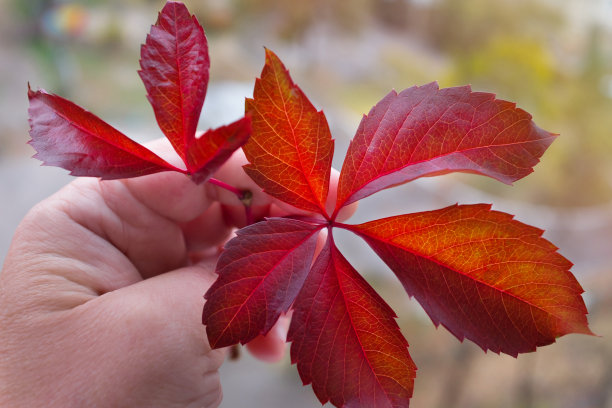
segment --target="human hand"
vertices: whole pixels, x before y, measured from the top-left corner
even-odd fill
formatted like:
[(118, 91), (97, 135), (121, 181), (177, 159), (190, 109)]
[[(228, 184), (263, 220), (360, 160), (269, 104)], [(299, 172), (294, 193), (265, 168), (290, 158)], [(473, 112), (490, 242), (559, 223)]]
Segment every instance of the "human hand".
[[(0, 277), (0, 406), (99, 407), (201, 407), (218, 406), (222, 397), (218, 370), (224, 359), (225, 350), (211, 350), (201, 320), (205, 292), (215, 279), (214, 268), (220, 248), (235, 227), (244, 225), (244, 210), (235, 196), (208, 184), (197, 186), (179, 173), (161, 173), (134, 179), (106, 181), (88, 178), (78, 179), (31, 210), (17, 229)], [(236, 187), (253, 191), (253, 211), (256, 218), (287, 214), (288, 209), (266, 196), (239, 168), (246, 160), (238, 151), (215, 176)], [(261, 358), (272, 361), (282, 357), (287, 323), (284, 318), (267, 335), (251, 342), (250, 352)], [(335, 195), (335, 181), (330, 192), (331, 200)]]

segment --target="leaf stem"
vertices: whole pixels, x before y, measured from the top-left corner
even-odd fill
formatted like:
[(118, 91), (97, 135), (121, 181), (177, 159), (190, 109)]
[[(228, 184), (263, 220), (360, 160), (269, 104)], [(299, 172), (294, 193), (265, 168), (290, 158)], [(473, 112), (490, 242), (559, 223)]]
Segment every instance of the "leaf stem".
[(329, 224), (328, 220), (326, 220), (319, 218), (301, 215), (288, 215), (283, 217), (283, 218), (287, 218), (294, 219), (314, 224), (321, 225)]
[(207, 180), (211, 184), (224, 189), (236, 195), (239, 201), (244, 205), (245, 211), (246, 225), (250, 225), (254, 222), (252, 210), (251, 205), (252, 205), (253, 195), (250, 190), (240, 190), (237, 188), (224, 182), (214, 178), (211, 178)]
[(330, 221), (335, 224), (335, 220), (338, 214), (338, 209), (335, 209), (332, 214), (329, 218)]
[(334, 227), (336, 227), (344, 229), (350, 231), (354, 231), (353, 226), (354, 228), (354, 226), (350, 224), (346, 224), (339, 222), (334, 221), (331, 225)]
[(253, 224), (254, 222), (252, 209), (250, 204), (248, 205), (243, 203), (245, 210), (246, 224), (247, 226)]
[(242, 200), (242, 197), (244, 192), (238, 189), (237, 188), (217, 179), (213, 178), (209, 178), (208, 181), (210, 183), (231, 192), (236, 195), (239, 200)]

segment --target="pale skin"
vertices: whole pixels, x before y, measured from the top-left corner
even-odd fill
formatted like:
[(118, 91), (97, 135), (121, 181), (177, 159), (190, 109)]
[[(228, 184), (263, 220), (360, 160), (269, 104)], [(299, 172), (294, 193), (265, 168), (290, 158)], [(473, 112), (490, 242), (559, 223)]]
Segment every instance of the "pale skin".
[[(205, 328), (201, 322), (204, 294), (216, 278), (214, 268), (220, 249), (235, 227), (244, 224), (244, 209), (234, 195), (209, 184), (195, 185), (184, 175), (169, 172), (125, 180), (101, 181), (91, 178), (79, 178), (32, 209), (17, 228), (0, 277), (0, 407), (217, 407), (223, 399), (218, 371), (225, 358), (226, 350), (212, 350), (207, 342)], [(253, 191), (253, 211), (256, 218), (297, 212), (265, 195), (240, 169), (245, 160), (240, 150), (214, 176), (240, 189)], [(250, 352), (263, 360), (276, 361), (284, 355), (288, 318), (282, 318), (272, 330), (249, 344)], [(330, 192), (330, 203), (334, 200), (337, 176), (334, 172)], [(157, 143), (154, 150), (168, 149), (167, 144)], [(346, 218), (355, 208), (350, 208), (341, 218)]]

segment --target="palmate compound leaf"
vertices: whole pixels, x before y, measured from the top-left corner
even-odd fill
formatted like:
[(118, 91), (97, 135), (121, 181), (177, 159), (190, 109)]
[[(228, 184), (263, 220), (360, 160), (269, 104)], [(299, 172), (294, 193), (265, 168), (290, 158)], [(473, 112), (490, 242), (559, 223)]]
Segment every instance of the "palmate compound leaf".
[(203, 322), (206, 326), (209, 342), (212, 347), (223, 347), (238, 343), (246, 343), (258, 335), (267, 333), (272, 327), (282, 313), (286, 312), (293, 303), (305, 280), (312, 262), (318, 233), (323, 225), (282, 218), (272, 218), (236, 231), (238, 235), (228, 242), (218, 261), (216, 269), (219, 277), (205, 295), (206, 301), (203, 312)]
[(253, 135), (243, 149), (250, 164), (244, 167), (248, 175), (268, 194), (301, 209), (326, 215), (325, 203), (327, 198), (333, 151), (333, 143), (327, 122), (323, 112), (317, 111), (298, 86), (294, 84), (288, 72), (280, 60), (273, 52), (266, 50), (266, 62), (260, 78), (256, 80), (253, 99), (246, 99), (246, 112), (252, 115)]
[(233, 152), (247, 141), (251, 131), (250, 118), (243, 118), (229, 125), (208, 131), (201, 138), (195, 139), (195, 131), (207, 87), (209, 66), (206, 39), (202, 28), (182, 3), (168, 2), (161, 12), (157, 24), (153, 26), (146, 43), (142, 48), (141, 75), (160, 126), (184, 162), (186, 170), (170, 165), (149, 150), (128, 138), (96, 116), (62, 97), (41, 91), (28, 90), (31, 144), (37, 152), (35, 156), (47, 165), (59, 166), (68, 170), (75, 176), (90, 176), (111, 179), (134, 177), (169, 170), (189, 174), (196, 183), (204, 182)]
[[(246, 169), (248, 174), (272, 195), (298, 207), (325, 215), (326, 220), (314, 220), (297, 235), (303, 237), (321, 228), (342, 227), (364, 238), (398, 275), (409, 294), (416, 296), (436, 324), (442, 323), (461, 339), (470, 338), (483, 348), (514, 355), (554, 341), (556, 337), (572, 332), (589, 334), (580, 287), (569, 270), (571, 263), (557, 253), (554, 246), (541, 237), (542, 231), (513, 220), (510, 215), (490, 210), (486, 205), (462, 206), (351, 225), (336, 222), (339, 208), (386, 187), (420, 177), (456, 171), (476, 172), (510, 182), (529, 173), (554, 136), (537, 128), (528, 114), (508, 102), (496, 101), (491, 94), (473, 93), (466, 87), (438, 91), (436, 84), (387, 95), (362, 122), (343, 166), (336, 212), (329, 217), (324, 210), (331, 142), (327, 132), (313, 131), (312, 123), (323, 123), (323, 114), (315, 111), (275, 55), (268, 51), (266, 65), (246, 109), (254, 116), (253, 143), (244, 147), (251, 164)], [(233, 256), (224, 260), (219, 280), (225, 281), (208, 291), (204, 322), (215, 327), (207, 329), (215, 347), (245, 341), (269, 328), (295, 297), (288, 340), (292, 342), (291, 355), (305, 384), (310, 383), (321, 402), (331, 401), (335, 406), (358, 407), (408, 406), (416, 370), (394, 319), (394, 313), (339, 253), (331, 236), (306, 276), (302, 275), (311, 256), (298, 268), (302, 289), (294, 298), (299, 285), (283, 285), (294, 289), (275, 295), (274, 282), (282, 276), (281, 270), (294, 271), (293, 266), (276, 269), (274, 261), (252, 276), (253, 254), (265, 258), (269, 248), (260, 248), (259, 231), (264, 231), (270, 221), (264, 221), (229, 243)], [(263, 240), (296, 262), (295, 248), (303, 249), (299, 241), (288, 249), (277, 240)], [(420, 102), (402, 115), (395, 114), (405, 108), (403, 97), (411, 99), (420, 95)], [(274, 296), (272, 312), (251, 306), (265, 304), (263, 293)], [(407, 135), (421, 135), (405, 144)], [(315, 117), (306, 127), (301, 119)], [(283, 225), (283, 219), (275, 219), (274, 226)], [(420, 131), (410, 133), (406, 123)]]
[(363, 238), (397, 275), (407, 292), (419, 301), (436, 326), (440, 323), (461, 340), (468, 338), (485, 350), (505, 353), (514, 356), (554, 342), (556, 338), (569, 333), (591, 334), (585, 315), (587, 311), (581, 296), (583, 290), (570, 271), (571, 263), (557, 252), (557, 248), (542, 237), (542, 231), (514, 220), (510, 214), (490, 210), (489, 204), (457, 205), (438, 210), (385, 218), (348, 228)]
[(336, 209), (370, 195), (380, 190), (424, 176), (432, 176), (457, 171), (474, 173), (488, 176), (509, 184), (529, 174), (556, 136), (537, 127), (528, 113), (516, 107), (514, 103), (495, 99), (493, 94), (471, 91), (469, 86), (439, 89), (435, 82), (424, 86), (409, 88), (398, 94), (393, 91), (380, 101), (362, 120), (349, 148), (341, 171)]
[(394, 312), (338, 251), (332, 239), (329, 239), (315, 262), (306, 282), (295, 303), (288, 339), (292, 342), (291, 351), (292, 362), (297, 364), (298, 370), (304, 384), (312, 383), (313, 390), (322, 403), (329, 401), (339, 407), (408, 407), (412, 394), (416, 368), (408, 352), (408, 345), (397, 325)]

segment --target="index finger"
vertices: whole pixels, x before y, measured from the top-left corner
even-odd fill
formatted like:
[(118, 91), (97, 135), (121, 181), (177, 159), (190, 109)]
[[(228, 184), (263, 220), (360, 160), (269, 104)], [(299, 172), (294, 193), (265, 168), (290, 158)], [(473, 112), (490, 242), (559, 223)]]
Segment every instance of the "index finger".
[[(202, 214), (213, 202), (218, 201), (224, 205), (242, 208), (243, 204), (237, 197), (236, 193), (209, 183), (205, 183), (197, 185), (188, 178), (181, 174), (173, 172), (166, 172), (149, 176), (130, 179), (124, 181), (131, 193), (148, 207), (159, 214), (176, 222), (188, 222)], [(217, 170), (214, 177), (238, 191), (249, 191), (252, 195), (251, 205), (256, 208), (265, 208), (274, 200), (262, 191), (246, 174), (242, 168), (247, 162), (240, 148)], [(167, 139), (159, 139), (146, 145), (176, 166), (181, 166), (181, 161), (175, 153)]]

